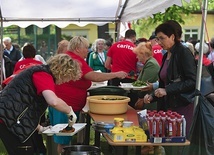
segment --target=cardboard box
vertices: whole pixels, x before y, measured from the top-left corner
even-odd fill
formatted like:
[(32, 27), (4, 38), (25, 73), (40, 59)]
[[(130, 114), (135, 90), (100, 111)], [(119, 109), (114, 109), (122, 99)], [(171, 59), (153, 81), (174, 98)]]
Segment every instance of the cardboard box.
[(111, 130), (110, 135), (109, 133), (111, 139), (113, 140), (111, 141), (118, 142), (147, 142), (147, 137), (143, 129), (139, 127), (133, 126), (129, 127), (125, 127), (127, 128), (119, 127), (115, 127)]
[(186, 139), (186, 137), (152, 137), (148, 140), (152, 143), (185, 143)]

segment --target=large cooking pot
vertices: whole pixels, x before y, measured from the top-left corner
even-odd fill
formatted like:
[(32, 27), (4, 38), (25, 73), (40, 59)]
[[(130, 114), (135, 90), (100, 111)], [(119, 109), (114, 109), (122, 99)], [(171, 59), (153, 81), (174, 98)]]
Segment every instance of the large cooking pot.
[(94, 146), (86, 145), (71, 145), (73, 146), (68, 146), (63, 148), (64, 152), (63, 151), (62, 155), (101, 155), (101, 151), (98, 147)]
[(121, 88), (117, 86), (102, 86), (104, 87), (93, 88), (95, 89), (88, 90), (90, 96), (99, 95), (116, 95), (125, 96), (127, 95), (127, 91), (122, 88)]

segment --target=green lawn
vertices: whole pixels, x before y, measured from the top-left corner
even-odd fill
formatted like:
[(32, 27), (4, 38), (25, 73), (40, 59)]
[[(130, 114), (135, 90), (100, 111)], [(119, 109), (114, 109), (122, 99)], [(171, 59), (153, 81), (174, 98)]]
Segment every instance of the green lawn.
[[(101, 141), (100, 146), (101, 150), (104, 155), (115, 155), (114, 150), (110, 149), (110, 148), (107, 142), (103, 136), (101, 136)], [(7, 155), (7, 153), (1, 140), (0, 141), (0, 155)], [(94, 145), (94, 131), (93, 129), (89, 130), (91, 131), (90, 134), (90, 145)], [(133, 155), (135, 152), (135, 147), (129, 147), (128, 151), (128, 155)], [(75, 135), (72, 142), (74, 142), (76, 140), (76, 136)], [(46, 144), (46, 140), (44, 137), (44, 141)], [(110, 151), (111, 150), (113, 151)]]
[(3, 144), (0, 138), (0, 155), (7, 155), (7, 153)]

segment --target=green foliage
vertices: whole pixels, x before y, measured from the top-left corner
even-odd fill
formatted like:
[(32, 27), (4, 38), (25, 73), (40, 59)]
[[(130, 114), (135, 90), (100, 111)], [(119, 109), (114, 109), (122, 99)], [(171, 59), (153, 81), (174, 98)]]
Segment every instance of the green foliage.
[[(165, 13), (158, 13), (153, 15), (153, 18), (151, 17), (144, 19), (140, 19), (136, 21), (138, 22), (132, 23), (133, 27), (136, 31), (140, 38), (141, 37), (145, 37), (145, 36), (149, 37), (154, 30), (157, 25), (164, 22), (168, 20), (175, 20), (182, 24), (186, 23), (185, 22), (185, 17), (186, 17), (195, 11), (201, 11), (202, 2), (204, 2), (201, 0), (191, 0), (191, 2), (189, 3), (183, 2), (183, 6), (179, 7), (181, 6), (174, 5), (166, 9)], [(208, 3), (208, 10), (214, 10), (214, 0), (209, 0)]]

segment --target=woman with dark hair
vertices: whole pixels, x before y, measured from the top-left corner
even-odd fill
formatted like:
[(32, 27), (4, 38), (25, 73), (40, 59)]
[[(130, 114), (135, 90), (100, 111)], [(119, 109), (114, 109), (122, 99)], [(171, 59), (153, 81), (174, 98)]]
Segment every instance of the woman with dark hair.
[(187, 125), (186, 126), (186, 133), (188, 133), (191, 123), (193, 115), (193, 111), (194, 105), (193, 103), (186, 103), (182, 101), (179, 95), (183, 93), (193, 92), (195, 90), (196, 80), (196, 65), (194, 57), (188, 47), (183, 46), (180, 40), (182, 31), (181, 30), (181, 26), (178, 24), (174, 24), (168, 22), (161, 24), (155, 29), (156, 39), (160, 46), (165, 50), (167, 50), (167, 52), (163, 57), (162, 65), (159, 72), (159, 88), (155, 90), (153, 95), (149, 95), (147, 94), (144, 98), (144, 103), (149, 103), (153, 100), (158, 100), (158, 106), (159, 110), (166, 110), (170, 109), (182, 115), (186, 118)]
[(43, 63), (42, 62), (34, 59), (36, 54), (36, 50), (33, 45), (29, 44), (27, 44), (27, 45), (23, 47), (23, 56), (24, 58), (20, 61), (17, 62), (14, 69), (14, 73), (19, 70), (23, 70), (27, 68), (29, 66), (35, 65), (39, 65)]

